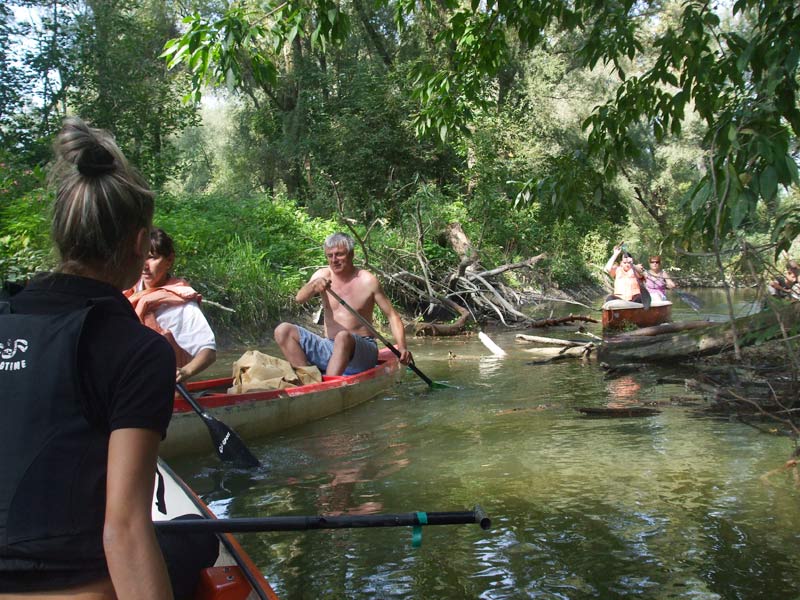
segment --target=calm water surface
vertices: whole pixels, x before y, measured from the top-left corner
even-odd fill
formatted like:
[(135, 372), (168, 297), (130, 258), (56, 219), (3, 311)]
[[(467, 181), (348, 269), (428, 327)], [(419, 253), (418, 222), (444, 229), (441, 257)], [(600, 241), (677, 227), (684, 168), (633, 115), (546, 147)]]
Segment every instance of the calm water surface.
[[(511, 333), (489, 333), (510, 354), (506, 359), (491, 358), (478, 340), (416, 340), (412, 349), (419, 367), (431, 378), (454, 385), (452, 389), (431, 391), (410, 372), (392, 391), (350, 411), (249, 445), (265, 466), (254, 473), (223, 467), (212, 454), (173, 463), (220, 517), (462, 510), (480, 503), (494, 520), (488, 533), (473, 525), (425, 527), (421, 548), (412, 548), (409, 528), (338, 530), (243, 535), (241, 540), (278, 593), (285, 599), (350, 598), (490, 598), (800, 598), (800, 580), (794, 572), (800, 560), (800, 491), (789, 472), (762, 479), (764, 474), (782, 465), (793, 449), (788, 439), (761, 434), (741, 424), (696, 416), (687, 408), (665, 406), (658, 416), (634, 419), (587, 419), (575, 407), (601, 406), (610, 401), (664, 400), (687, 393), (681, 386), (656, 384), (658, 376), (688, 373), (664, 369), (608, 380), (595, 362), (566, 361), (545, 365), (530, 365), (531, 357)], [(726, 311), (719, 291), (694, 291), (706, 301), (702, 316), (724, 321)], [(693, 318), (694, 312), (675, 303), (675, 318)], [(737, 312), (749, 309), (750, 295), (737, 295)], [(557, 337), (575, 337), (573, 327), (545, 333)]]

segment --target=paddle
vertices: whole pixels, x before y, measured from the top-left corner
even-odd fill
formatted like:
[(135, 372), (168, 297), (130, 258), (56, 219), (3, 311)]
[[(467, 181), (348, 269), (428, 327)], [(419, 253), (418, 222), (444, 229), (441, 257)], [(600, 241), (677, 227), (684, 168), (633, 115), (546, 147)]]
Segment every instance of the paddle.
[(676, 291), (677, 296), (690, 307), (697, 312), (699, 312), (699, 309), (703, 307), (703, 302), (696, 296), (690, 293), (681, 291)]
[[(397, 348), (374, 328), (370, 322), (354, 309), (329, 287), (325, 289), (329, 293), (367, 328), (372, 334), (383, 342), (399, 359), (402, 356)], [(406, 365), (433, 389), (443, 389), (451, 386), (434, 382), (418, 369), (412, 362)]]
[(181, 383), (176, 383), (176, 389), (185, 400), (203, 420), (209, 431), (215, 450), (222, 461), (234, 463), (238, 466), (247, 467), (257, 467), (261, 465), (260, 461), (252, 454), (235, 431), (206, 412), (202, 408)]
[(294, 516), (251, 518), (207, 519), (194, 519), (159, 521), (154, 522), (155, 527), (162, 531), (230, 533), (284, 531), (301, 531), (317, 529), (327, 529), (410, 526), (466, 524), (476, 523), (484, 530), (491, 528), (491, 520), (480, 506), (475, 506), (472, 511), (456, 512), (418, 512), (394, 514), (325, 516)]

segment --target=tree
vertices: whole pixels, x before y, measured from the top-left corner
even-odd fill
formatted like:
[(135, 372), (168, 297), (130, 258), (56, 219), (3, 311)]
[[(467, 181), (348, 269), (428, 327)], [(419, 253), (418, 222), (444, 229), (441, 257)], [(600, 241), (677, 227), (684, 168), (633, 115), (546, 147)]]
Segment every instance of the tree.
[(170, 74), (158, 56), (165, 41), (175, 34), (174, 17), (166, 3), (145, 0), (127, 1), (88, 0), (76, 20), (78, 30), (74, 49), (76, 57), (68, 90), (69, 104), (74, 111), (91, 120), (94, 125), (112, 130), (128, 156), (146, 175), (153, 185), (160, 188), (169, 176), (177, 171), (180, 160), (170, 136), (196, 121), (195, 107), (180, 103), (178, 89), (181, 84), (181, 73)]
[[(690, 0), (681, 5), (676, 24), (659, 31), (644, 27), (657, 18), (657, 4), (634, 2), (598, 3), (591, 0), (510, 2), (383, 0), (394, 9), (401, 37), (431, 15), (441, 21), (434, 39), (446, 51), (442, 61), (418, 63), (413, 72), (413, 95), (420, 105), (413, 119), (418, 133), (434, 132), (443, 139), (453, 130), (466, 131), (476, 111), (492, 103), (486, 79), (497, 78), (509, 63), (511, 38), (530, 48), (549, 45), (553, 32), (579, 30), (583, 36), (575, 58), (589, 68), (605, 63), (618, 78), (616, 93), (586, 120), (589, 152), (602, 158), (602, 174), (612, 177), (620, 163), (641, 151), (634, 132), (639, 124), (645, 126), (659, 142), (670, 134), (679, 135), (687, 109), (696, 111), (706, 124), (707, 170), (689, 202), (689, 230), (702, 232), (706, 244), (737, 229), (753, 211), (759, 199), (771, 201), (779, 187), (798, 183), (797, 170), (790, 154), (794, 137), (800, 132), (800, 111), (797, 104), (797, 50), (800, 45), (800, 14), (791, 0), (739, 0), (733, 4), (732, 19), (723, 23), (709, 0)], [(313, 44), (323, 47), (344, 38), (346, 22), (339, 8), (321, 0), (314, 2), (286, 2), (266, 11), (238, 5), (213, 23), (195, 15), (188, 33), (167, 47), (173, 65), (185, 60), (193, 70), (196, 95), (202, 82), (226, 80), (233, 87), (243, 79), (242, 55), (257, 77), (270, 77), (276, 72), (269, 51), (294, 42), (299, 30), (306, 28)], [(642, 57), (648, 32), (652, 37), (646, 43), (657, 52), (642, 74), (628, 76), (629, 66)], [(557, 175), (554, 191), (566, 197)], [(303, 18), (313, 13), (319, 18), (309, 23)]]

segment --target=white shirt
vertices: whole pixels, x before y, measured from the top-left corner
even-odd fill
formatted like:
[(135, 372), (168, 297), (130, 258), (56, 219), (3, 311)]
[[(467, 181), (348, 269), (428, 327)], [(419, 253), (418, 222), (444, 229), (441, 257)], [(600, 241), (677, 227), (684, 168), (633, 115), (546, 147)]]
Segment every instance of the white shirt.
[(156, 321), (161, 328), (171, 332), (177, 344), (191, 356), (195, 357), (204, 348), (216, 350), (215, 336), (197, 302), (191, 301), (181, 305), (159, 307), (155, 313)]

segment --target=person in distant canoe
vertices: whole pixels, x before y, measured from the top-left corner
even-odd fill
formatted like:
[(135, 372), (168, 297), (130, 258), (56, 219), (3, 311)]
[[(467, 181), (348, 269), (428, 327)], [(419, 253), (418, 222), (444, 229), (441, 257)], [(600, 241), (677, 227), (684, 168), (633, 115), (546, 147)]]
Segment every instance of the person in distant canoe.
[(330, 288), (371, 324), (373, 315), (373, 308), (377, 304), (387, 318), (403, 364), (408, 364), (412, 359), (411, 353), (407, 350), (403, 323), (375, 276), (368, 271), (354, 266), (354, 239), (347, 234), (335, 233), (326, 238), (323, 247), (328, 263), (328, 267), (317, 270), (295, 296), (300, 305), (307, 302), (318, 294), (322, 299), (324, 315), (325, 337), (321, 337), (300, 326), (289, 323), (281, 323), (275, 330), (275, 339), (287, 360), (296, 368), (312, 364), (328, 375), (352, 375), (374, 367), (377, 363), (378, 349), (371, 331), (333, 297), (325, 292)]
[(4, 404), (0, 432), (5, 447), (0, 485), (0, 597), (5, 598), (79, 598), (106, 599), (140, 597), (163, 600), (173, 597), (168, 571), (154, 531), (151, 512), (159, 441), (164, 437), (172, 414), (174, 391), (174, 355), (164, 339), (141, 325), (121, 291), (136, 282), (148, 251), (154, 194), (128, 163), (109, 134), (72, 117), (66, 120), (55, 144), (56, 160), (50, 175), (58, 187), (53, 212), (52, 237), (61, 259), (56, 272), (35, 276), (23, 290), (0, 302), (0, 393)]
[(800, 298), (800, 264), (794, 260), (788, 260), (784, 275), (777, 277), (768, 284), (768, 293), (773, 296), (779, 298), (792, 298), (790, 297)]
[[(644, 283), (645, 279), (644, 269), (641, 264), (634, 264), (633, 259), (628, 253), (623, 251), (621, 244), (614, 247), (612, 255), (605, 266), (605, 271), (614, 278), (614, 292), (606, 298), (607, 301), (612, 300), (623, 300), (633, 302), (641, 302), (642, 298), (640, 290), (640, 283)], [(622, 254), (620, 264), (616, 264), (616, 259)]]
[(666, 271), (662, 269), (661, 262), (661, 258), (658, 254), (649, 258), (650, 269), (645, 271), (646, 283), (646, 287), (652, 298), (658, 299), (666, 301), (667, 297), (666, 291), (677, 287)]
[(174, 243), (170, 236), (160, 228), (153, 228), (150, 235), (150, 250), (144, 264), (139, 282), (132, 288), (124, 292), (133, 306), (142, 323), (164, 336), (173, 348), (177, 359), (176, 382), (185, 381), (209, 367), (216, 359), (216, 344), (214, 334), (199, 306), (202, 297), (185, 280), (172, 277), (170, 273), (175, 258)]

